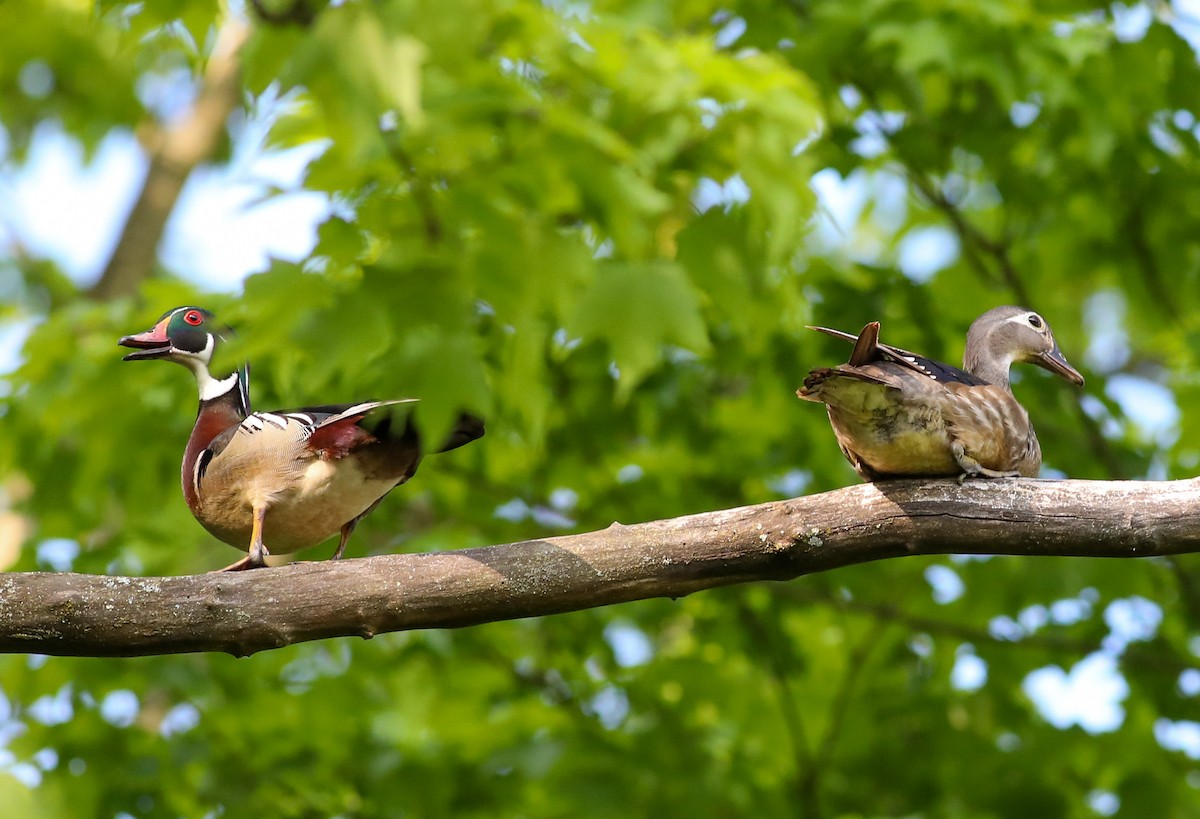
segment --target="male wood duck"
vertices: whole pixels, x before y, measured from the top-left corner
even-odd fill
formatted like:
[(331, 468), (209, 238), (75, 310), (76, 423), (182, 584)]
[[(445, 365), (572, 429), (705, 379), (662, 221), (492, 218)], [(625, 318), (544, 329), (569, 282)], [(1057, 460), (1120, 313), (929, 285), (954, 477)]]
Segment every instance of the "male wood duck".
[[(251, 412), (248, 391), (248, 369), (244, 367), (223, 378), (213, 378), (208, 368), (222, 333), (210, 311), (188, 305), (170, 310), (147, 332), (121, 337), (119, 345), (134, 349), (123, 360), (165, 359), (190, 368), (198, 381), (200, 402), (196, 422), (185, 449), (181, 473), (184, 498), (195, 517), (215, 537), (249, 553), (225, 571), (262, 567), (269, 552), (288, 553), (313, 546), (340, 532), (340, 540), (332, 558), (339, 560), (356, 525), (395, 487), (413, 477), (422, 454), (418, 434), (404, 407), (416, 399), (374, 401), (269, 412)], [(464, 414), (439, 452), (455, 448), (484, 435), (483, 421)]]
[(923, 476), (1036, 477), (1041, 463), (1041, 449), (1027, 413), (1014, 397), (1009, 386), (1009, 369), (1012, 362), (1031, 362), (1081, 386), (1085, 380), (1063, 357), (1047, 322), (1037, 313), (1014, 305), (994, 308), (976, 319), (968, 331), (962, 370), (879, 342), (879, 322), (868, 323), (858, 336), (820, 326), (811, 328), (855, 343), (848, 364), (811, 370), (797, 394), (801, 399), (824, 403), (841, 450), (864, 481)]

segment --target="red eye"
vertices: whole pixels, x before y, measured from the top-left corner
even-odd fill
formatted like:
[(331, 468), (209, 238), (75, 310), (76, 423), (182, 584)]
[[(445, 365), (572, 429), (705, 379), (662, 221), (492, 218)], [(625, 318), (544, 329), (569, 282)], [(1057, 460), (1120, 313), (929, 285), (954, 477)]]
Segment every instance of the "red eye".
[(190, 325), (197, 326), (203, 323), (203, 316), (201, 312), (197, 310), (189, 310), (184, 315), (184, 320)]

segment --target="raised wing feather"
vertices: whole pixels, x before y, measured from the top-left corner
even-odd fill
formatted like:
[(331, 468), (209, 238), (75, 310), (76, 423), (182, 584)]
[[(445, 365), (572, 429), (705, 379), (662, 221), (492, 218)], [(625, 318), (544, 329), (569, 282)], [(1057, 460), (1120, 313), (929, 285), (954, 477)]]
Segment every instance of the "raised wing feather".
[[(973, 386), (983, 385), (987, 382), (959, 368), (911, 352), (900, 348), (877, 342), (878, 322), (873, 322), (864, 329), (864, 334), (869, 334), (871, 328), (874, 324), (874, 336), (876, 340), (874, 346), (875, 356), (872, 360), (894, 362), (909, 370), (942, 383), (951, 383), (955, 382)], [(809, 328), (856, 344), (850, 364), (857, 366), (867, 364), (868, 360), (861, 360), (866, 352), (866, 345), (858, 343), (863, 340), (863, 333), (858, 336), (842, 331), (818, 326), (809, 326)]]

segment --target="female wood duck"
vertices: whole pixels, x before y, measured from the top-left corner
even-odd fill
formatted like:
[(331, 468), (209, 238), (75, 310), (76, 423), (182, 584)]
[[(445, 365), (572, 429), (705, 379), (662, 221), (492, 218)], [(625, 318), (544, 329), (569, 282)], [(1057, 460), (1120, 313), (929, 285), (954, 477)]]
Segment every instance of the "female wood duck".
[(962, 370), (879, 342), (879, 322), (869, 323), (858, 336), (824, 327), (811, 328), (855, 343), (848, 364), (811, 370), (797, 396), (805, 400), (824, 403), (841, 450), (864, 481), (922, 476), (1036, 477), (1041, 463), (1041, 449), (1026, 410), (1015, 400), (1009, 385), (1009, 366), (1016, 361), (1034, 363), (1080, 386), (1085, 381), (1060, 352), (1047, 322), (1039, 314), (1013, 305), (994, 308), (976, 319), (968, 331)]
[[(215, 537), (249, 553), (225, 570), (262, 567), (269, 552), (288, 553), (316, 545), (340, 531), (340, 540), (332, 559), (340, 558), (356, 525), (393, 488), (413, 477), (422, 454), (418, 434), (403, 406), (416, 398), (311, 407), (291, 411), (251, 412), (248, 391), (248, 370), (244, 367), (221, 379), (212, 377), (208, 368), (221, 336), (212, 312), (186, 305), (167, 311), (149, 331), (120, 338), (119, 345), (135, 349), (124, 360), (164, 359), (184, 365), (196, 375), (200, 400), (197, 418), (184, 453), (181, 475), (184, 497), (195, 518)], [(483, 421), (464, 414), (440, 452), (455, 448), (484, 435)]]

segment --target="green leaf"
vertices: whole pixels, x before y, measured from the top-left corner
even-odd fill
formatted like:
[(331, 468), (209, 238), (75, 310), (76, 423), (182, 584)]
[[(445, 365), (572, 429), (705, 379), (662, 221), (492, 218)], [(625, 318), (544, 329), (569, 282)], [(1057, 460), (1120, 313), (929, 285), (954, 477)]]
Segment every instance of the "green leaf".
[(581, 296), (568, 328), (569, 332), (586, 340), (596, 339), (605, 341), (611, 351), (616, 368), (617, 395), (620, 400), (626, 400), (634, 388), (654, 369), (664, 361), (667, 345), (676, 345), (697, 354), (703, 354), (710, 350), (696, 295), (679, 267), (665, 263), (643, 265), (612, 263), (600, 267), (592, 284)]

